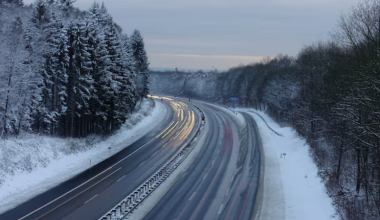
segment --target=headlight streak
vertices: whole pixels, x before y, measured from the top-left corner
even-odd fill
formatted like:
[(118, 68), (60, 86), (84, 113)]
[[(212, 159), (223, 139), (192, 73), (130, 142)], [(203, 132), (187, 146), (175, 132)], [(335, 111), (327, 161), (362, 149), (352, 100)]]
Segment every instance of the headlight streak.
[[(180, 137), (180, 141), (181, 140), (188, 136), (192, 129), (194, 125), (194, 117), (195, 119), (194, 114), (194, 113), (195, 112), (191, 111), (191, 117), (189, 119), (189, 123), (190, 123), (188, 127), (187, 128), (186, 132)], [(191, 123), (190, 121), (191, 118)]]
[[(177, 103), (173, 101), (170, 101), (170, 103), (177, 111), (177, 119), (180, 120), (176, 122), (172, 128), (171, 125), (173, 125), (174, 121), (163, 131), (159, 134), (156, 138), (160, 137), (162, 134), (166, 132), (166, 134), (161, 137), (163, 138), (169, 134), (180, 121), (183, 121), (183, 122), (178, 129), (179, 130), (183, 127), (183, 128), (180, 132), (178, 132), (176, 136), (170, 140), (172, 140), (176, 138), (181, 133), (183, 133), (183, 131), (188, 129), (189, 124), (191, 120), (191, 116), (194, 117), (194, 113), (192, 116), (190, 112), (189, 115), (189, 119), (187, 123), (185, 124), (187, 116), (186, 117), (184, 122), (183, 119), (184, 119), (184, 109), (183, 105), (187, 105), (183, 103)], [(171, 127), (171, 128), (169, 131), (168, 129)], [(184, 125), (185, 125), (184, 128), (183, 126)]]
[(158, 99), (162, 99), (160, 98), (170, 101), (174, 100), (173, 99), (165, 97), (161, 97), (153, 95), (147, 95), (147, 97), (155, 98)]
[[(184, 132), (186, 128), (188, 122), (186, 122), (186, 118), (185, 120), (181, 125), (179, 129), (180, 130), (181, 128), (181, 131), (177, 133), (177, 134), (173, 139), (173, 140), (177, 138), (180, 134)], [(190, 116), (191, 118), (191, 115)]]
[(158, 135), (155, 137), (157, 138), (163, 134), (167, 129), (169, 129), (174, 122), (173, 120), (170, 125)]
[(161, 138), (164, 138), (166, 136), (175, 128), (179, 121), (177, 121), (173, 127)]
[[(177, 117), (178, 121), (173, 125), (174, 121), (163, 131), (159, 134), (156, 138), (160, 137), (162, 134), (166, 132), (167, 133), (161, 137), (164, 138), (177, 126), (179, 122), (182, 122), (178, 128), (178, 132), (175, 136), (170, 139), (173, 140), (180, 136), (180, 140), (182, 140), (188, 136), (194, 126), (195, 118), (194, 113), (193, 111), (189, 111), (189, 115), (185, 117), (185, 113), (184, 110), (188, 108), (187, 104), (186, 104), (182, 102), (177, 102), (170, 100), (167, 98), (170, 102), (170, 103), (177, 111)], [(155, 98), (157, 96), (151, 96)]]

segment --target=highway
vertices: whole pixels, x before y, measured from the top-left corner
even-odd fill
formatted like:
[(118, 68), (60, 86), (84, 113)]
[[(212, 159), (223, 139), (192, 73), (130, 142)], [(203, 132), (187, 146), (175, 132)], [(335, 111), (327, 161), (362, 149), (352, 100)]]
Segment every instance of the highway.
[(247, 137), (246, 143), (244, 143), (247, 148), (247, 152), (245, 160), (243, 162), (244, 164), (240, 167), (239, 171), (235, 176), (231, 189), (231, 193), (229, 199), (222, 210), (219, 214), (217, 219), (234, 220), (251, 219), (253, 214), (255, 202), (256, 202), (256, 196), (258, 192), (260, 173), (260, 143), (257, 128), (253, 119), (253, 118), (246, 113), (242, 113), (246, 121), (247, 125)]
[[(177, 219), (179, 220), (220, 219), (230, 220), (251, 219), (253, 213), (259, 181), (260, 171), (260, 144), (257, 129), (252, 118), (247, 113), (242, 113), (246, 121), (247, 126), (240, 135), (236, 126), (231, 118), (217, 107), (200, 102), (195, 102), (200, 109), (204, 112), (210, 127), (210, 133), (201, 152), (195, 161), (184, 174), (165, 195), (153, 209), (145, 216), (144, 220), (156, 220)], [(240, 136), (242, 139), (238, 140)]]
[(162, 102), (166, 105), (169, 110), (163, 121), (148, 134), (115, 155), (67, 181), (24, 203), (0, 215), (0, 220), (27, 220), (32, 219), (37, 220), (76, 219), (98, 219), (116, 204), (127, 196), (160, 168), (174, 155), (193, 133), (196, 126), (200, 121), (197, 109), (192, 106), (166, 98)]

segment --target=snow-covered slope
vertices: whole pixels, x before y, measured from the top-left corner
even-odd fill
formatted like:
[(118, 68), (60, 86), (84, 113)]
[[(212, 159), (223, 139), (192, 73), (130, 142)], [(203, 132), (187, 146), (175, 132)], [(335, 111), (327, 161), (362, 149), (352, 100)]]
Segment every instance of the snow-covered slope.
[[(265, 165), (264, 170), (263, 199), (259, 219), (264, 220), (282, 219), (289, 220), (319, 220), (338, 219), (331, 200), (326, 193), (326, 189), (320, 177), (317, 175), (318, 171), (317, 167), (309, 155), (309, 147), (304, 139), (297, 136), (296, 132), (289, 127), (281, 127), (263, 112), (256, 111), (252, 109), (245, 109), (242, 111), (248, 111), (256, 121), (262, 140), (264, 160)], [(271, 128), (283, 136), (276, 135), (270, 128)], [(255, 114), (252, 111), (260, 114), (264, 119)], [(267, 122), (266, 124), (263, 119)]]
[[(72, 177), (118, 152), (135, 141), (140, 137), (146, 134), (163, 120), (167, 110), (162, 103), (145, 100), (142, 105), (140, 110), (133, 114), (122, 127), (113, 135), (104, 140), (96, 136), (80, 139), (76, 139), (66, 138), (66, 139), (35, 135), (29, 134), (25, 134), (20, 137), (0, 142), (0, 213), (1, 213), (47, 190)], [(107, 148), (111, 146), (111, 151)]]

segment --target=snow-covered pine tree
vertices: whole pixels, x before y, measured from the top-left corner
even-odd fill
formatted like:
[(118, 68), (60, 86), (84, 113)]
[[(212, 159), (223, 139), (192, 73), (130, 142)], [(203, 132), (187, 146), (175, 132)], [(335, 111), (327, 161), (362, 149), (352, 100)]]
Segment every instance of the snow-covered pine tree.
[(1, 119), (0, 124), (1, 126), (0, 135), (3, 139), (9, 134), (18, 134), (22, 128), (29, 127), (31, 122), (30, 117), (31, 112), (28, 107), (30, 98), (28, 97), (33, 91), (35, 79), (32, 76), (28, 70), (28, 60), (31, 54), (26, 49), (23, 36), (23, 25), (20, 17), (17, 15), (6, 30), (7, 36), (3, 40), (2, 49), (0, 52), (0, 57), (3, 57), (0, 61), (0, 69), (2, 73), (0, 76), (0, 117)]
[(89, 7), (88, 11), (90, 14), (90, 18), (94, 18), (94, 16), (97, 16), (99, 12), (99, 9), (100, 7), (98, 2), (94, 1), (92, 5)]
[(131, 42), (133, 50), (133, 54), (135, 59), (135, 67), (137, 74), (136, 86), (137, 88), (137, 98), (140, 100), (144, 97), (149, 93), (148, 83), (149, 73), (149, 64), (147, 55), (144, 47), (144, 43), (143, 38), (140, 33), (136, 28), (131, 36)]
[(110, 24), (107, 28), (105, 32), (105, 37), (104, 39), (106, 46), (108, 60), (107, 65), (103, 79), (105, 83), (104, 87), (105, 93), (105, 97), (103, 98), (105, 106), (107, 109), (107, 122), (105, 128), (108, 132), (114, 129), (117, 118), (119, 118), (119, 114), (118, 110), (119, 104), (117, 101), (117, 97), (121, 90), (122, 80), (119, 74), (120, 70), (120, 44), (114, 28)]
[(40, 44), (35, 41), (38, 39), (41, 32), (37, 30), (35, 23), (33, 21), (26, 26), (23, 36), (25, 50), (28, 54), (23, 62), (27, 67), (27, 71), (32, 82), (30, 83), (31, 91), (27, 94), (30, 95), (30, 102), (28, 106), (28, 110), (32, 116), (31, 126), (35, 132), (40, 132), (40, 128), (41, 114), (43, 106), (43, 96), (42, 92), (44, 88), (43, 78), (41, 76), (41, 70), (43, 65), (40, 60), (44, 60), (39, 53), (42, 48)]
[(67, 46), (69, 62), (68, 63), (69, 65), (67, 71), (68, 78), (67, 89), (66, 88), (67, 94), (67, 109), (65, 119), (64, 117), (65, 123), (64, 121), (65, 126), (64, 131), (65, 129), (65, 136), (69, 136), (73, 137), (74, 135), (74, 122), (76, 106), (75, 103), (74, 84), (76, 83), (75, 74), (75, 68), (74, 64), (75, 60), (74, 43), (75, 37), (75, 29), (74, 24), (75, 23), (71, 22), (67, 24), (67, 30), (68, 48)]
[[(16, 134), (23, 129), (31, 129), (37, 132), (46, 131), (54, 135), (70, 136), (77, 137), (97, 132), (102, 133), (112, 131), (124, 122), (127, 114), (133, 110), (137, 101), (135, 89), (136, 73), (134, 52), (131, 40), (122, 35), (121, 27), (114, 23), (104, 4), (94, 3), (90, 8), (88, 14), (72, 7), (73, 0), (38, 0), (29, 7), (21, 7), (15, 3), (23, 1), (15, 0), (1, 0), (0, 13), (0, 73), (0, 133)], [(13, 15), (22, 13), (22, 17), (14, 20), (14, 29), (9, 28)], [(19, 34), (15, 35), (17, 27), (21, 27)]]
[(133, 55), (133, 49), (131, 41), (126, 34), (122, 35), (121, 36), (121, 40), (123, 55), (124, 68), (126, 69), (126, 73), (128, 73), (128, 79), (130, 82), (129, 88), (129, 92), (131, 97), (128, 104), (129, 106), (129, 111), (133, 111), (135, 108), (137, 100), (136, 95), (136, 78), (135, 59)]
[(122, 35), (119, 39), (118, 55), (119, 59), (117, 64), (120, 68), (119, 73), (120, 82), (121, 86), (121, 89), (118, 95), (118, 104), (119, 102), (118, 111), (118, 115), (117, 122), (120, 126), (126, 119), (126, 115), (133, 110), (136, 103), (134, 95), (135, 94), (134, 75), (132, 66), (133, 62), (130, 55), (124, 46), (125, 42)]
[(74, 24), (74, 40), (73, 44), (74, 54), (75, 58), (73, 67), (74, 75), (74, 84), (73, 89), (75, 96), (74, 100), (75, 104), (75, 112), (77, 117), (76, 130), (76, 136), (84, 136), (85, 130), (86, 119), (85, 116), (90, 114), (89, 107), (89, 101), (91, 97), (92, 93), (94, 89), (93, 84), (94, 81), (92, 77), (91, 73), (90, 48), (88, 46), (86, 34), (87, 31), (84, 22), (78, 22)]
[(44, 80), (45, 87), (44, 96), (45, 104), (47, 111), (44, 121), (48, 126), (45, 127), (46, 131), (50, 131), (51, 134), (56, 134), (59, 127), (60, 131), (57, 133), (63, 134), (62, 128), (63, 126), (57, 126), (57, 124), (65, 113), (67, 108), (66, 103), (67, 96), (66, 89), (67, 82), (68, 77), (66, 73), (69, 63), (68, 65), (69, 60), (67, 52), (68, 40), (65, 26), (59, 17), (52, 15), (52, 20), (45, 30), (46, 40), (46, 48), (44, 58), (45, 59)]
[[(96, 15), (96, 3), (95, 5), (95, 10), (90, 11), (90, 16), (86, 19), (87, 31), (88, 44), (88, 48), (90, 48), (91, 75), (94, 80), (93, 84), (94, 88), (90, 101), (90, 106), (91, 115), (89, 125), (89, 132), (93, 133), (101, 131), (101, 125), (103, 121), (107, 120), (107, 115), (105, 107), (104, 109), (103, 95), (106, 90), (103, 90), (103, 77), (108, 71), (104, 71), (108, 64), (108, 54), (104, 40), (104, 35), (102, 30), (99, 25), (95, 16)], [(95, 14), (92, 14), (93, 11)]]
[(42, 26), (46, 23), (48, 23), (50, 19), (50, 15), (48, 11), (48, 6), (44, 0), (36, 0), (35, 4), (34, 2), (34, 7), (31, 20), (36, 26), (37, 28), (42, 29), (44, 28)]
[(102, 26), (103, 27), (112, 25), (113, 21), (112, 17), (108, 12), (107, 8), (105, 6), (103, 1), (102, 4), (99, 9), (98, 12), (98, 16), (97, 14), (98, 21)]
[(59, 6), (62, 11), (63, 11), (66, 16), (68, 16), (70, 12), (73, 8), (73, 3), (77, 1), (75, 0), (59, 0)]

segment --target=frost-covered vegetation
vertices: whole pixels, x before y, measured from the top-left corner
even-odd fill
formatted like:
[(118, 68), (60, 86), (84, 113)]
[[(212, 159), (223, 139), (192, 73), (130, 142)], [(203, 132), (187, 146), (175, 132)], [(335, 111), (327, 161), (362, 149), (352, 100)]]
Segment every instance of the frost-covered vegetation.
[(148, 60), (141, 34), (136, 29), (130, 37), (122, 33), (122, 29), (115, 23), (104, 5), (95, 2), (87, 11), (81, 11), (73, 7), (73, 0), (37, 0), (31, 5), (23, 5), (22, 0), (0, 0), (0, 137), (4, 139), (25, 131), (71, 137), (83, 137), (89, 134), (99, 133), (104, 134), (119, 128), (127, 118), (127, 114), (132, 112), (138, 103), (148, 92)]
[(127, 115), (128, 119), (120, 128), (109, 136), (92, 135), (82, 138), (62, 138), (45, 135), (32, 134), (24, 132), (17, 136), (10, 136), (8, 139), (0, 141), (0, 213), (1, 213), (67, 180), (125, 148), (149, 132), (163, 120), (161, 116), (166, 114), (166, 109), (164, 105), (159, 102), (156, 106), (154, 101), (150, 99), (144, 99), (141, 105), (138, 105), (134, 113)]
[(330, 42), (320, 43), (305, 47), (296, 57), (282, 56), (265, 60), (260, 63), (232, 68), (228, 71), (219, 73), (215, 72), (205, 73), (201, 71), (197, 73), (165, 72), (152, 72), (150, 81), (155, 82), (159, 80), (163, 83), (152, 83), (151, 88), (152, 92), (158, 94), (168, 94), (208, 100), (231, 106), (230, 97), (239, 97), (239, 106), (250, 107), (265, 111), (278, 122), (292, 126), (310, 144), (312, 156), (318, 167), (320, 175), (323, 179), (338, 211), (342, 218), (352, 220), (362, 219), (371, 220), (380, 219), (380, 65), (380, 2), (375, 0), (367, 0), (354, 7), (350, 13), (342, 16)]
[[(18, 136), (9, 137), (7, 140), (0, 141), (0, 188), (5, 176), (11, 176), (20, 173), (29, 173), (41, 167), (45, 167), (51, 163), (51, 161), (57, 160), (69, 155), (77, 154), (95, 148), (103, 147), (105, 150), (109, 147), (105, 145), (99, 145), (99, 143), (108, 139), (108, 136), (90, 135), (84, 138), (65, 138), (51, 137), (44, 135), (39, 135), (27, 133), (23, 133)], [(140, 121), (151, 113), (154, 107), (154, 101), (150, 101), (146, 100), (141, 107), (135, 114), (131, 114), (128, 120), (121, 126), (123, 128), (117, 134), (124, 132), (124, 133), (136, 126)], [(110, 136), (114, 139), (116, 137)]]

